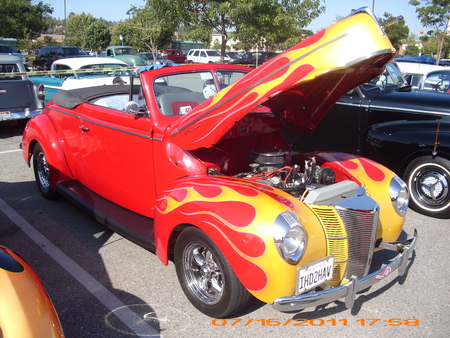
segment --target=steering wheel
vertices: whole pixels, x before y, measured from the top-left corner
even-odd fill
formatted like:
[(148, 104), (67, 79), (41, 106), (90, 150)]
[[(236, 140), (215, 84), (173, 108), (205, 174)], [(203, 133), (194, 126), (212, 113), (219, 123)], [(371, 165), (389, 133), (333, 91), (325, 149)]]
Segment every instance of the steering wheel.
[(432, 90), (434, 90), (440, 92), (445, 92), (447, 86), (443, 85), (443, 81), (441, 80), (438, 82), (434, 85), (433, 84)]

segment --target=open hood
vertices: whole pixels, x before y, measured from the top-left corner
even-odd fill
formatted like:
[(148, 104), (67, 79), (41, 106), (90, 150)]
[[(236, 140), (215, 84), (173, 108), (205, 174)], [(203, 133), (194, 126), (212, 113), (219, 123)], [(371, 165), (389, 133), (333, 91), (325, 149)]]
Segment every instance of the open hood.
[(268, 106), (275, 113), (282, 115), (297, 133), (313, 131), (329, 108), (347, 92), (379, 75), (385, 65), (394, 57), (395, 51), (386, 35), (369, 9), (364, 8), (354, 12), (350, 16), (305, 40), (256, 69), (226, 88), (179, 119), (167, 130), (166, 140), (188, 150), (213, 147), (228, 130), (240, 119), (260, 105)]

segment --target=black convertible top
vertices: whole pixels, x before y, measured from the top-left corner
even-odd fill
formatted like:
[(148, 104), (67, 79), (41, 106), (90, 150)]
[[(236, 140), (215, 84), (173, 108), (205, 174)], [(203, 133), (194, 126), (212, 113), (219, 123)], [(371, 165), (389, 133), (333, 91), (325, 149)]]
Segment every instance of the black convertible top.
[[(53, 97), (53, 102), (58, 105), (65, 108), (72, 109), (83, 103), (91, 101), (91, 100), (106, 96), (124, 94), (129, 94), (129, 85), (102, 85), (104, 86), (89, 87), (77, 89), (67, 90), (61, 90), (56, 93)], [(136, 86), (134, 92), (138, 93), (140, 86)]]
[[(130, 85), (102, 85), (104, 86), (89, 87), (67, 90), (60, 90), (52, 98), (53, 102), (58, 105), (65, 108), (72, 109), (83, 103), (106, 96), (129, 94)], [(155, 84), (153, 88), (156, 96), (165, 93), (189, 92), (189, 90), (181, 87), (167, 86), (164, 82), (159, 84)], [(134, 85), (133, 92), (135, 94), (139, 93), (141, 86), (139, 85)]]

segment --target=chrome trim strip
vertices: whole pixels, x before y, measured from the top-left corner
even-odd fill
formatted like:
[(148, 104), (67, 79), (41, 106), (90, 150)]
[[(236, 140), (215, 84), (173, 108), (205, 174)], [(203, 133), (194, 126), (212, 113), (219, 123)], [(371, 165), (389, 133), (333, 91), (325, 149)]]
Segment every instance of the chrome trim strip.
[(131, 135), (151, 140), (160, 141), (162, 141), (162, 139), (150, 137), (150, 136), (143, 134), (136, 133), (128, 131), (118, 128), (112, 127), (108, 125), (92, 121), (92, 120), (85, 118), (84, 118), (79, 115), (70, 113), (66, 111), (59, 109), (51, 107), (47, 107), (44, 109), (48, 109), (56, 111), (73, 117), (78, 118), (82, 121), (90, 122), (91, 123), (95, 125), (101, 126), (109, 129), (125, 133)]
[(377, 283), (383, 279), (393, 271), (398, 269), (398, 276), (403, 276), (406, 271), (408, 261), (415, 248), (418, 236), (416, 230), (414, 230), (414, 237), (408, 240), (389, 243), (384, 241), (379, 246), (386, 249), (400, 252), (389, 264), (374, 272), (360, 279), (356, 276), (352, 276), (347, 284), (316, 292), (303, 294), (297, 296), (283, 297), (279, 298), (274, 301), (273, 306), (276, 310), (284, 312), (295, 311), (299, 311), (309, 307), (313, 307), (329, 303), (345, 297), (345, 304), (347, 308), (352, 308), (356, 297), (356, 293), (361, 291)]
[(424, 114), (432, 114), (437, 115), (448, 116), (449, 114), (448, 112), (430, 111), (413, 109), (409, 108), (408, 109), (396, 107), (374, 105), (360, 104), (360, 102), (353, 102), (355, 103), (347, 102), (336, 102), (336, 105), (340, 105), (356, 107), (370, 109), (386, 109), (400, 111), (410, 112)]

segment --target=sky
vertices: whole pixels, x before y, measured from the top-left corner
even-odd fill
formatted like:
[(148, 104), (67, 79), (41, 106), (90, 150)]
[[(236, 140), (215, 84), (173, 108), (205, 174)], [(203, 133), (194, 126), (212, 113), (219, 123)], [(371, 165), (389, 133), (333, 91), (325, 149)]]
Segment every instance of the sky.
[[(419, 36), (422, 29), (426, 31), (430, 29), (423, 28), (415, 12), (415, 7), (409, 4), (409, 0), (325, 0), (326, 12), (322, 14), (307, 27), (305, 28), (316, 32), (334, 23), (337, 15), (344, 17), (350, 14), (351, 10), (366, 6), (371, 9), (374, 8), (374, 12), (377, 17), (382, 17), (386, 11), (394, 16), (403, 15), (406, 24), (409, 28), (411, 33)], [(70, 13), (81, 14), (82, 12), (89, 13), (96, 18), (103, 18), (109, 21), (117, 21), (124, 20), (128, 18), (126, 14), (131, 6), (141, 7), (145, 5), (145, 0), (43, 0), (43, 2), (49, 4), (54, 10), (52, 16), (56, 18), (62, 19)]]

